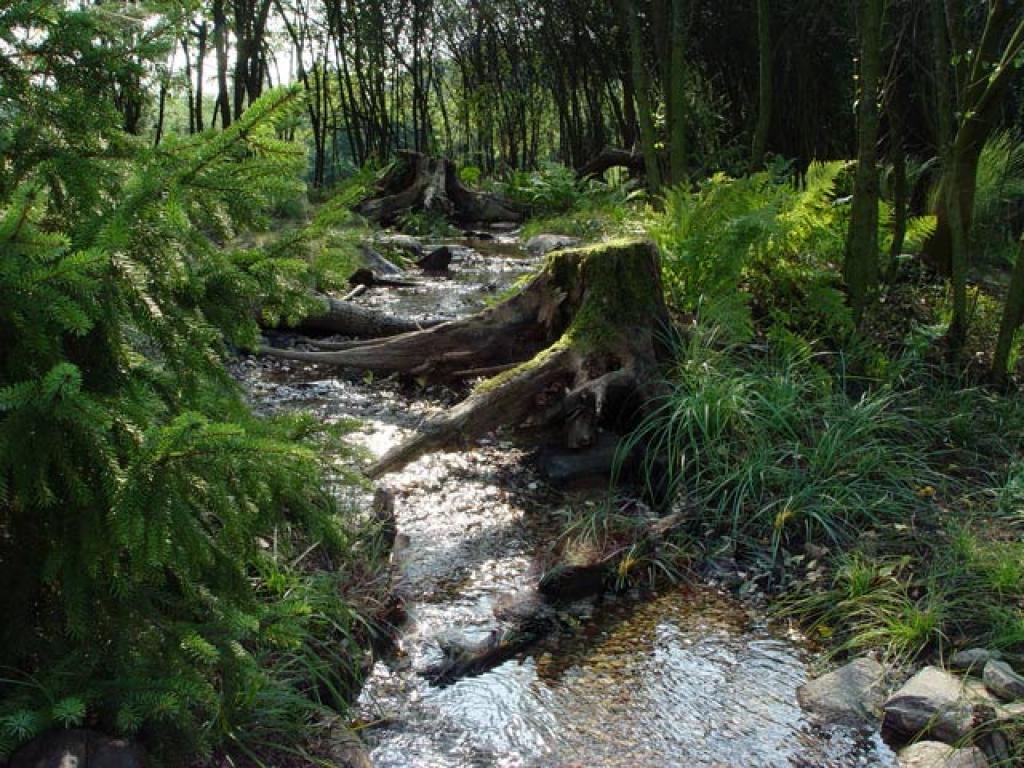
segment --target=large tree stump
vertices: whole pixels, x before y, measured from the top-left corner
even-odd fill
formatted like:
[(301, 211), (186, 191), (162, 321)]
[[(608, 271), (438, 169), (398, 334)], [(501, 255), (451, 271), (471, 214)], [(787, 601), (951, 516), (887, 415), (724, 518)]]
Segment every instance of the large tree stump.
[(486, 223), (522, 221), (525, 212), (497, 195), (471, 190), (460, 181), (455, 163), (447, 158), (428, 156), (418, 152), (404, 151), (399, 153), (395, 166), (380, 182), (374, 195), (359, 206), (358, 211), (369, 219), (384, 226), (390, 226), (407, 214), (422, 211), (435, 212), (459, 223), (479, 222)]
[(376, 371), (446, 378), (486, 377), (461, 404), (421, 428), (417, 434), (381, 458), (367, 473), (373, 478), (399, 468), (424, 454), (483, 434), (499, 426), (562, 426), (568, 447), (584, 447), (596, 441), (599, 426), (624, 413), (635, 414), (657, 393), (657, 341), (669, 322), (660, 279), (660, 264), (656, 248), (647, 241), (626, 240), (555, 252), (521, 291), (499, 304), (474, 315), (380, 341), (359, 342), (337, 351), (315, 352), (265, 350), (276, 356)]

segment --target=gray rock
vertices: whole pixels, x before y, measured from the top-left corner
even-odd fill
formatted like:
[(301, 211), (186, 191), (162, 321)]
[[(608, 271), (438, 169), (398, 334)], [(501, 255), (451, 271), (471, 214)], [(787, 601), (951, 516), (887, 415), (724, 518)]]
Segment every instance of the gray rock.
[(1000, 660), (1002, 656), (999, 652), (982, 648), (973, 648), (959, 651), (952, 656), (949, 661), (949, 666), (953, 669), (970, 673), (979, 674), (987, 662), (991, 660)]
[(564, 235), (548, 234), (540, 234), (529, 239), (526, 244), (526, 249), (531, 255), (538, 256), (544, 255), (552, 251), (577, 245), (580, 241), (579, 238)]
[(902, 768), (987, 768), (988, 762), (983, 752), (976, 747), (958, 748), (952, 748), (945, 743), (934, 741), (920, 741), (901, 750), (898, 754), (899, 763)]
[(362, 244), (359, 248), (364, 264), (370, 269), (378, 274), (387, 275), (396, 275), (403, 274), (403, 270), (399, 267), (389, 261), (382, 255), (367, 244)]
[(856, 727), (877, 722), (884, 697), (883, 689), (885, 670), (877, 661), (869, 658), (860, 658), (803, 685), (797, 691), (798, 701), (804, 709), (826, 722), (843, 724)]
[(10, 759), (9, 768), (143, 768), (144, 762), (141, 753), (136, 747), (120, 739), (113, 739), (97, 732), (84, 729), (71, 729), (44, 733), (21, 747)]
[(1002, 700), (1011, 701), (1024, 698), (1024, 677), (1016, 673), (1007, 663), (997, 660), (990, 660), (985, 665), (982, 677), (987, 689)]
[(375, 240), (381, 246), (405, 252), (415, 258), (418, 258), (423, 255), (423, 246), (419, 240), (411, 236), (398, 233), (388, 233), (379, 235)]
[(929, 666), (922, 669), (884, 703), (884, 722), (886, 726), (906, 736), (928, 733), (939, 740), (952, 744), (969, 733), (972, 722), (972, 707), (967, 698), (959, 678), (937, 667)]
[(358, 735), (341, 720), (337, 719), (332, 722), (328, 733), (326, 751), (330, 764), (336, 768), (373, 768), (372, 762), (367, 749)]

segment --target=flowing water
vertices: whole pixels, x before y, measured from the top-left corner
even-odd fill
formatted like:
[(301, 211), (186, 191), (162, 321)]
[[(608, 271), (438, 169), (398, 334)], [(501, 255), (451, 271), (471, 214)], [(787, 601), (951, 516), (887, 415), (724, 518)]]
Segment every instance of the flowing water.
[[(395, 494), (400, 536), (396, 555), (397, 583), (409, 613), (395, 656), (377, 662), (359, 700), (360, 720), (371, 723), (363, 732), (377, 768), (693, 766), (749, 767), (802, 766), (896, 766), (895, 758), (877, 735), (809, 723), (796, 702), (796, 691), (815, 659), (801, 638), (767, 622), (758, 610), (708, 586), (672, 588), (654, 596), (631, 594), (578, 603), (558, 614), (555, 631), (524, 656), (444, 688), (430, 686), (420, 671), (441, 659), (441, 646), (450, 639), (483, 640), (497, 624), (494, 610), (536, 585), (538, 555), (551, 543), (560, 510), (570, 501), (544, 485), (531, 467), (528, 454), (500, 435), (484, 438), (465, 450), (431, 455), (382, 480)], [(456, 396), (444, 389), (348, 376), (319, 366), (250, 358), (240, 362), (241, 375), (259, 407), (310, 409), (326, 420), (357, 418), (364, 424), (355, 438), (378, 456), (427, 418), (452, 405)], [(426, 279), (416, 288), (372, 291), (360, 301), (410, 316), (449, 317), (477, 310), (534, 264), (509, 236), (458, 251), (451, 277)]]

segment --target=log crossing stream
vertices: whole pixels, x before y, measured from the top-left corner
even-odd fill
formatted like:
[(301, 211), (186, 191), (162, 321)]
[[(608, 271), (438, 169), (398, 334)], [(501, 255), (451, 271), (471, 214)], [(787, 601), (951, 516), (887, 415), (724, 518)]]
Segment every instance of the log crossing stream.
[[(502, 435), (492, 435), (461, 451), (432, 454), (381, 480), (395, 494), (399, 533), (396, 556), (397, 582), (410, 618), (401, 629), (399, 653), (376, 662), (358, 703), (360, 720), (376, 724), (362, 731), (377, 768), (712, 766), (744, 768), (896, 766), (895, 758), (877, 735), (811, 724), (796, 703), (796, 691), (816, 659), (802, 640), (767, 622), (761, 612), (710, 586), (679, 586), (654, 596), (624, 595), (577, 603), (557, 616), (555, 631), (525, 655), (443, 688), (431, 685), (421, 672), (439, 661), (446, 643), (483, 640), (498, 625), (495, 615), (510, 598), (533, 589), (539, 577), (537, 555), (550, 545), (561, 510), (585, 499), (564, 496), (546, 486), (530, 465), (529, 452)], [(379, 380), (331, 368), (248, 357), (239, 363), (240, 374), (256, 405), (265, 410), (302, 408), (330, 421), (355, 417), (363, 423), (356, 440), (379, 457), (425, 419), (453, 405), (454, 395), (442, 388)], [(424, 278), (416, 287), (369, 291), (359, 301), (413, 317), (452, 317), (474, 311), (536, 265), (511, 235), (492, 241), (444, 241), (456, 247), (451, 276)]]

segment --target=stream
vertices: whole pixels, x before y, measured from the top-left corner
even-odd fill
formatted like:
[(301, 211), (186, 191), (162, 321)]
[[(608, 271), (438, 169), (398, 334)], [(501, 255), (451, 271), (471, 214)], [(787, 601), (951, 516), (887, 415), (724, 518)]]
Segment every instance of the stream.
[[(442, 659), (441, 647), (450, 639), (482, 640), (498, 625), (494, 614), (514, 596), (528, 592), (539, 579), (538, 555), (550, 545), (566, 505), (589, 503), (585, 497), (567, 496), (547, 487), (530, 462), (530, 451), (499, 432), (461, 451), (432, 454), (381, 480), (395, 494), (399, 533), (395, 555), (397, 588), (409, 614), (394, 657), (376, 661), (357, 706), (364, 737), (377, 768), (694, 766), (749, 767), (813, 766), (818, 767), (897, 766), (895, 757), (878, 735), (810, 723), (796, 702), (796, 690), (806, 679), (817, 657), (796, 631), (769, 622), (761, 610), (709, 585), (671, 587), (653, 596), (630, 593), (577, 603), (558, 613), (556, 631), (524, 656), (444, 688), (431, 686), (420, 671)], [(362, 424), (353, 439), (377, 457), (429, 418), (457, 401), (444, 387), (364, 377), (326, 367), (251, 357), (240, 359), (236, 370), (260, 410), (304, 409), (327, 421), (357, 418)], [(493, 241), (445, 240), (457, 247), (450, 277), (422, 278), (415, 288), (372, 290), (357, 300), (411, 317), (452, 317), (479, 310), (537, 263), (506, 233)]]

